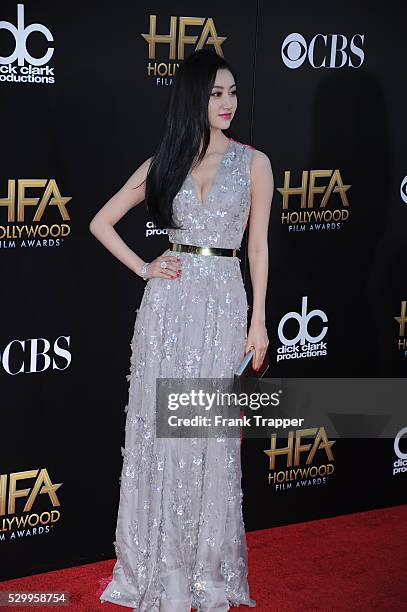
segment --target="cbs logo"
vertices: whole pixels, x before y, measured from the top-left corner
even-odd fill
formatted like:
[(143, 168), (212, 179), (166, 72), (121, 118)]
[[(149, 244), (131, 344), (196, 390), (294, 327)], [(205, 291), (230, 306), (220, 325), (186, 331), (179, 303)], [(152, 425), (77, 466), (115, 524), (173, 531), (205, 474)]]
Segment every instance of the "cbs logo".
[[(38, 373), (43, 372), (51, 368), (53, 370), (64, 370), (68, 368), (71, 362), (72, 356), (69, 349), (71, 340), (70, 336), (58, 336), (52, 344), (47, 338), (33, 338), (26, 340), (15, 339), (9, 342), (0, 355), (0, 364), (7, 374), (13, 375), (28, 373)], [(60, 367), (56, 361), (55, 356), (59, 357), (63, 363)]]
[(402, 200), (404, 204), (407, 204), (407, 176), (405, 176), (402, 181), (400, 188), (400, 193)]
[[(309, 64), (314, 68), (341, 68), (346, 65), (354, 68), (358, 68), (364, 63), (364, 53), (363, 49), (355, 44), (355, 39), (359, 38), (363, 46), (364, 41), (364, 35), (360, 34), (355, 34), (349, 41), (343, 34), (316, 34), (308, 44), (303, 36), (298, 33), (291, 33), (284, 40), (281, 47), (281, 55), (283, 63), (290, 69), (296, 69), (300, 67), (308, 57)], [(351, 55), (352, 54), (360, 59), (358, 65), (352, 64)], [(320, 63), (316, 64), (316, 55), (320, 58)], [(338, 58), (341, 63), (336, 63)]]

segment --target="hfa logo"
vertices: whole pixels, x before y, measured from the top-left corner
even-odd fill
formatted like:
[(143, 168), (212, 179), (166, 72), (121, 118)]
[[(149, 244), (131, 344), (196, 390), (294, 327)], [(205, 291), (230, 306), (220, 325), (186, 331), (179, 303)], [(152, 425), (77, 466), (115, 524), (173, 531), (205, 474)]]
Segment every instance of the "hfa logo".
[[(36, 57), (30, 54), (27, 48), (27, 41), (31, 33), (38, 32), (43, 35), (48, 42), (53, 42), (54, 40), (50, 30), (44, 25), (39, 23), (35, 23), (25, 26), (24, 17), (24, 12), (25, 8), (23, 4), (17, 4), (17, 26), (10, 22), (6, 21), (0, 21), (0, 30), (8, 30), (14, 38), (15, 44), (14, 51), (8, 56), (4, 57), (0, 56), (0, 82), (7, 82), (30, 83), (55, 83), (54, 68), (49, 66), (45, 66), (53, 56), (54, 48), (48, 46), (47, 51), (40, 57)], [(17, 67), (12, 65), (17, 60)]]
[[(278, 326), (278, 335), (279, 339), (282, 344), (277, 350), (277, 362), (290, 359), (317, 357), (327, 355), (327, 343), (322, 341), (328, 330), (328, 325), (326, 325), (328, 318), (325, 312), (319, 309), (315, 309), (308, 312), (307, 296), (302, 296), (302, 311), (299, 313), (294, 311), (286, 313), (281, 319)], [(311, 335), (308, 328), (309, 323), (312, 318), (320, 319), (322, 323), (320, 333), (315, 336)], [(291, 320), (297, 321), (298, 333), (291, 338), (286, 335), (285, 329), (286, 325)]]
[[(333, 230), (340, 229), (345, 221), (349, 220), (349, 201), (347, 192), (352, 185), (344, 185), (339, 169), (334, 170), (303, 170), (300, 186), (291, 185), (291, 171), (286, 170), (284, 174), (284, 186), (276, 189), (283, 196), (283, 211), (281, 215), (281, 224), (288, 226), (289, 232)], [(317, 179), (326, 179), (325, 184), (317, 185)], [(317, 203), (316, 195), (322, 195), (322, 199)], [(300, 210), (289, 210), (299, 205)]]
[(395, 438), (394, 443), (394, 449), (395, 455), (399, 458), (393, 462), (393, 476), (397, 474), (406, 473), (407, 471), (407, 452), (402, 452), (400, 448), (400, 441), (403, 436), (407, 436), (407, 426), (398, 432)]
[[(222, 46), (227, 37), (218, 36), (213, 18), (195, 17), (182, 17), (170, 16), (169, 32), (164, 34), (157, 34), (157, 15), (150, 15), (150, 28), (149, 33), (140, 35), (145, 39), (148, 44), (148, 53), (149, 61), (147, 65), (147, 74), (156, 78), (156, 85), (170, 85), (177, 69), (180, 64), (172, 62), (185, 59), (185, 49), (186, 45), (192, 45), (195, 50), (201, 49), (206, 45), (212, 45), (217, 53), (223, 57)], [(167, 51), (166, 56), (167, 61), (157, 61), (157, 45), (163, 45)], [(192, 33), (186, 29), (193, 27), (198, 28), (199, 34)]]
[[(41, 535), (49, 532), (54, 523), (58, 522), (60, 518), (60, 511), (55, 509), (60, 507), (60, 502), (56, 491), (61, 487), (63, 483), (53, 484), (46, 468), (40, 470), (36, 469), (27, 471), (0, 475), (0, 517), (5, 517), (0, 519), (0, 541), (5, 541), (5, 534), (9, 535), (9, 540), (35, 535)], [(40, 502), (39, 496), (48, 496), (52, 508), (32, 513), (33, 506)], [(35, 480), (29, 487), (19, 485), (20, 481)], [(16, 508), (19, 499), (24, 499), (25, 503)]]
[[(70, 224), (71, 218), (67, 209), (67, 204), (73, 197), (63, 197), (55, 179), (9, 179), (6, 196), (0, 199), (0, 238), (3, 242), (1, 248), (14, 248), (19, 240), (19, 247), (45, 247), (60, 246), (65, 239), (70, 236)], [(53, 224), (50, 219), (55, 220)]]
[(403, 351), (404, 356), (407, 357), (407, 343), (406, 332), (407, 326), (406, 328), (407, 320), (407, 301), (405, 300), (401, 302), (401, 309), (400, 316), (393, 317), (399, 325), (399, 329), (398, 348), (399, 351)]
[[(288, 444), (284, 447), (277, 448), (277, 434), (271, 435), (270, 449), (264, 450), (265, 454), (269, 456), (269, 469), (268, 482), (273, 485), (275, 490), (281, 491), (295, 488), (325, 484), (334, 471), (332, 446), (337, 441), (328, 439), (324, 427), (320, 427), (288, 432)], [(312, 465), (318, 451), (322, 452), (329, 463), (324, 463), (320, 465)], [(276, 457), (282, 457), (284, 469), (276, 470)], [(302, 438), (313, 438), (313, 443), (303, 444)], [(301, 458), (307, 453), (305, 467), (301, 467)]]

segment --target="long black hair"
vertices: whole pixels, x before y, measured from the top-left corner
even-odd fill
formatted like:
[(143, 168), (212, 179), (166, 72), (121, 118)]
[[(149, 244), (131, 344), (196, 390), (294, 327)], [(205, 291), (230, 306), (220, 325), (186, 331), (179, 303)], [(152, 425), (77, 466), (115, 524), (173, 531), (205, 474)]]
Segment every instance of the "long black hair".
[[(178, 228), (173, 218), (172, 202), (182, 185), (195, 160), (195, 165), (202, 161), (210, 141), (210, 127), (208, 117), (208, 103), (218, 69), (228, 69), (236, 79), (236, 73), (225, 59), (209, 49), (201, 49), (188, 56), (178, 69), (172, 84), (162, 131), (163, 136), (152, 158), (146, 179), (145, 202), (149, 213), (157, 228)], [(229, 137), (235, 136), (228, 129), (223, 132)]]

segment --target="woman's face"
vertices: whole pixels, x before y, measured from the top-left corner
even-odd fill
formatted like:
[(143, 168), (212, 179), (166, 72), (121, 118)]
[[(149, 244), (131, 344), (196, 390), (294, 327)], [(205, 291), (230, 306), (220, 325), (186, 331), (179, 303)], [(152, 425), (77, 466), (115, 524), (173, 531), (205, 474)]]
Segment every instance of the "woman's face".
[(229, 127), (237, 108), (237, 102), (236, 85), (233, 76), (229, 70), (225, 69), (218, 69), (213, 88), (209, 98), (208, 109), (208, 116), (210, 127), (212, 128), (224, 130)]

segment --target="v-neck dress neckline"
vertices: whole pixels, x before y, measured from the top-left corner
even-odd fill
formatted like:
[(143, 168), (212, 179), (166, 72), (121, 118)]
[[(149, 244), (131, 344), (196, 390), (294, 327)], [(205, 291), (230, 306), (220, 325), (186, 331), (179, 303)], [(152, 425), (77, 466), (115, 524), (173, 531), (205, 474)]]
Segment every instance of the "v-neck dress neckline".
[(219, 163), (208, 191), (205, 199), (202, 201), (199, 194), (195, 180), (192, 174), (192, 168), (189, 172), (188, 175), (191, 181), (193, 188), (194, 194), (199, 204), (202, 206), (206, 205), (216, 183), (222, 167), (224, 164), (226, 157), (229, 152), (232, 140), (229, 137), (228, 144), (220, 162)]

